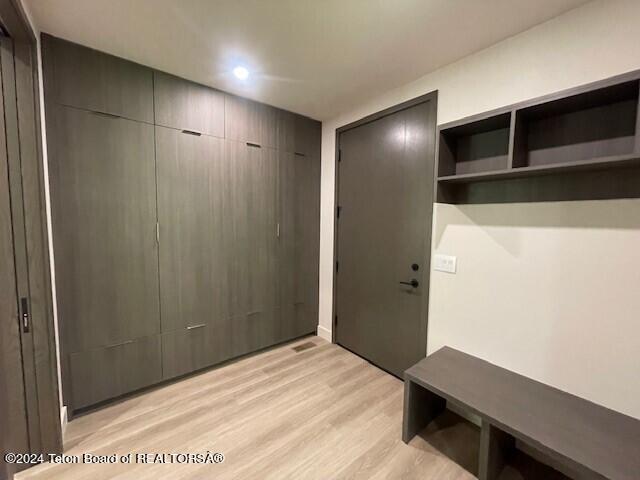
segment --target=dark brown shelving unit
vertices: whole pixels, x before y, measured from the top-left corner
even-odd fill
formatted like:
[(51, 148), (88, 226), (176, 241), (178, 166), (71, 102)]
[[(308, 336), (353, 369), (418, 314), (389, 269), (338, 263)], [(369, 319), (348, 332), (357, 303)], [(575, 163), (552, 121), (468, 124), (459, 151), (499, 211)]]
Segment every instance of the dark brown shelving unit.
[(439, 172), (443, 175), (471, 175), (477, 173), (506, 169), (508, 165), (511, 112), (501, 114), (450, 128), (440, 131)]
[(621, 198), (640, 198), (640, 71), (632, 73), (478, 115), (444, 125), (439, 128), (438, 169), (438, 201), (446, 203), (499, 203), (503, 202)]

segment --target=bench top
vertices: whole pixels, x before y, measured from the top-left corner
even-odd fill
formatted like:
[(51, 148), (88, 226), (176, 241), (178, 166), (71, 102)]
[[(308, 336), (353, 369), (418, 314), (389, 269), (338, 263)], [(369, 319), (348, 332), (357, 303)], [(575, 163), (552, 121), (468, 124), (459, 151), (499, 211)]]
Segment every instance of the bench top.
[(405, 372), (405, 378), (418, 384), (454, 403), (465, 407), (497, 427), (553, 458), (614, 480), (640, 479), (640, 421), (492, 364), (449, 347), (444, 347), (421, 361)]

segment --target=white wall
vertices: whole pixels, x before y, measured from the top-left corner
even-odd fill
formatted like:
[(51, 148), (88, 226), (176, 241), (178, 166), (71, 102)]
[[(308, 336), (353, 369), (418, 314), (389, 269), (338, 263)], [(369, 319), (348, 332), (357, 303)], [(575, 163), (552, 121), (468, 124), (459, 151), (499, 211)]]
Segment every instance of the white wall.
[[(435, 208), (433, 250), (458, 256), (458, 273), (454, 275), (432, 272), (428, 340), (429, 354), (446, 344), (640, 419), (640, 200), (458, 206), (438, 204)], [(369, 114), (433, 90), (439, 90), (438, 123), (444, 123), (477, 113), (640, 68), (640, 2), (636, 0), (597, 0), (439, 70), (323, 124), (319, 333), (330, 337), (332, 293), (335, 129)]]

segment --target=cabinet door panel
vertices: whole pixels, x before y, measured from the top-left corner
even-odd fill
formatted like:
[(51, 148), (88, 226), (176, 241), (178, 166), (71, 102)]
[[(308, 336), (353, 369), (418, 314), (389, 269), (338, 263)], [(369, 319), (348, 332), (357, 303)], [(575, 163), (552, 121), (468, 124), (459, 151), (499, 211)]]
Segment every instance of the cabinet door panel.
[(93, 349), (82, 352), (71, 354), (70, 359), (72, 402), (74, 409), (86, 407), (151, 385), (161, 380), (161, 360), (160, 337), (156, 335), (102, 348)]
[(295, 303), (293, 307), (294, 311), (294, 319), (293, 338), (312, 333), (316, 333), (318, 325), (318, 305), (317, 297), (310, 295), (308, 301)]
[(85, 109), (118, 115), (131, 119), (153, 123), (153, 79), (151, 69), (95, 50), (49, 36), (43, 35), (43, 60), (46, 71), (46, 93), (49, 101)]
[(239, 316), (272, 309), (276, 302), (277, 276), (277, 225), (276, 212), (277, 158), (275, 150), (248, 146), (239, 142), (226, 140), (225, 162), (231, 171), (228, 175), (228, 205), (225, 230), (230, 233), (228, 237), (229, 245), (225, 251), (229, 259), (229, 275), (231, 307), (231, 316)]
[(280, 151), (279, 157), (280, 205), (279, 280), (280, 287), (279, 302), (282, 313), (280, 324), (282, 335), (289, 338), (314, 331), (317, 324), (319, 246), (319, 159)]
[(181, 129), (191, 130), (219, 137), (224, 137), (224, 94), (216, 90), (161, 72), (154, 72), (155, 123), (159, 125)]
[(108, 117), (69, 107), (58, 106), (49, 109), (51, 133), (49, 137), (49, 156), (58, 308), (60, 320), (68, 351), (73, 352), (154, 334), (159, 331), (158, 266), (156, 235), (156, 195), (153, 126), (120, 118)]
[(278, 145), (277, 147), (279, 151), (294, 152), (296, 145), (295, 139), (296, 129), (296, 123), (297, 115), (288, 111), (280, 110), (278, 113), (278, 122), (277, 126), (278, 134)]
[(223, 164), (223, 140), (206, 135), (196, 136), (168, 128), (156, 127), (156, 146), (158, 181), (158, 214), (160, 229), (160, 267), (162, 327), (163, 332), (203, 323), (207, 324), (219, 318), (226, 318), (228, 314), (228, 284), (226, 280), (227, 269), (224, 242), (223, 220), (225, 203), (221, 187), (225, 182)]
[(231, 170), (229, 186), (229, 202), (227, 231), (231, 232), (227, 253), (229, 257), (229, 275), (231, 308), (234, 342), (234, 352), (248, 352), (253, 346), (273, 343), (276, 317), (273, 313), (276, 307), (278, 278), (277, 271), (277, 158), (275, 150), (247, 146), (242, 143), (226, 140), (227, 152), (225, 159)]
[(278, 141), (278, 110), (272, 107), (243, 98), (230, 95), (225, 95), (225, 132), (226, 138), (242, 142), (248, 142), (257, 144), (266, 147), (276, 148)]
[(188, 328), (162, 334), (163, 378), (167, 379), (186, 374), (222, 362), (232, 357), (230, 323), (224, 319), (213, 324), (207, 325), (194, 325)]
[(224, 250), (227, 261), (227, 281), (229, 286), (228, 297), (230, 316), (233, 317), (246, 314), (248, 310), (248, 300), (247, 281), (249, 264), (247, 260), (247, 254), (249, 246), (248, 221), (249, 195), (248, 196), (247, 165), (248, 148), (245, 144), (231, 140), (225, 140), (224, 169), (228, 183), (224, 186), (225, 210), (226, 214), (223, 218), (222, 228), (225, 233), (224, 240)]
[(248, 154), (245, 175), (245, 182), (244, 190), (247, 196), (247, 231), (248, 249), (246, 257), (248, 262), (248, 276), (246, 285), (248, 296), (248, 315), (264, 312), (271, 311), (275, 308), (277, 301), (277, 167), (277, 152), (271, 149), (247, 147)]
[(238, 316), (231, 319), (231, 336), (233, 357), (235, 357), (259, 350), (273, 345), (280, 340), (278, 333), (278, 309), (274, 309), (252, 312), (250, 314)]
[(309, 156), (320, 156), (321, 123), (297, 114), (295, 122), (295, 147), (294, 149), (296, 153), (303, 154)]

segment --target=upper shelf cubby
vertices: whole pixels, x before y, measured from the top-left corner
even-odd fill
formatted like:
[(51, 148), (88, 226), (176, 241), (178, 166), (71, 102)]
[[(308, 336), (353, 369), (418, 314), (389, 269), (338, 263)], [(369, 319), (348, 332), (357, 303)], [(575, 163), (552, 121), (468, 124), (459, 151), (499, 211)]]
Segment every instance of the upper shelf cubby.
[(449, 128), (440, 130), (439, 171), (442, 176), (462, 175), (490, 171), (502, 170), (507, 168), (508, 163), (511, 111)]
[(524, 108), (516, 111), (515, 135), (513, 168), (532, 167), (586, 161), (602, 158), (634, 154), (635, 148), (639, 88), (637, 80), (623, 83)]
[[(565, 198), (560, 192), (579, 192), (579, 198), (599, 198), (640, 197), (640, 185), (637, 192), (628, 190), (628, 179), (616, 178), (636, 174), (640, 180), (640, 124), (639, 120), (640, 72), (630, 74), (507, 107), (496, 111), (443, 125), (439, 129), (438, 166), (438, 201), (456, 203), (495, 201), (534, 201), (542, 199), (574, 199), (569, 196)], [(543, 176), (558, 176), (555, 180), (533, 180)], [(632, 169), (619, 173), (611, 170)], [(623, 190), (617, 186), (622, 183), (626, 184)], [(608, 185), (601, 185), (605, 178)], [(551, 195), (550, 189), (557, 192)]]

